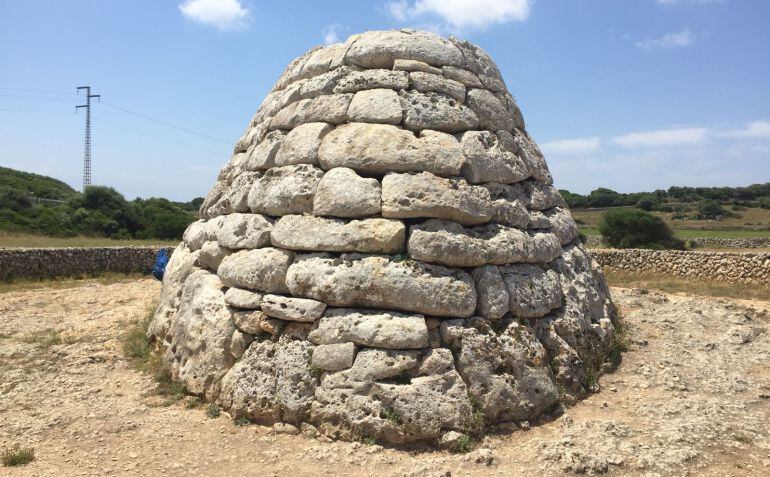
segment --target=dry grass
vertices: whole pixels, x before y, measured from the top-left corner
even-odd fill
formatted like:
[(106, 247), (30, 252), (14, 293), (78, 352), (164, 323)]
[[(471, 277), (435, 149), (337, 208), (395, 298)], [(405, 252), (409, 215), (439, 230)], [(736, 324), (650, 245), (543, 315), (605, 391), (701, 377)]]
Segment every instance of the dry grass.
[(88, 282), (106, 285), (117, 283), (132, 281), (146, 277), (147, 276), (137, 273), (128, 274), (114, 273), (110, 272), (93, 276), (75, 277), (58, 277), (47, 279), (38, 280), (30, 279), (23, 279), (6, 282), (0, 281), (0, 294), (17, 291), (22, 291), (38, 289), (62, 289), (79, 287), (84, 285)]
[(695, 295), (741, 299), (750, 299), (770, 301), (770, 286), (725, 283), (699, 280), (690, 278), (667, 275), (658, 275), (609, 269), (604, 269), (609, 286), (628, 288), (644, 288), (655, 289), (670, 293), (684, 293)]
[(15, 233), (0, 231), (0, 247), (15, 248), (65, 247), (95, 247), (110, 246), (114, 247), (125, 246), (176, 246), (179, 241), (170, 241), (158, 239), (151, 239), (143, 240), (139, 239), (115, 240), (107, 238), (95, 237), (53, 237), (19, 233)]

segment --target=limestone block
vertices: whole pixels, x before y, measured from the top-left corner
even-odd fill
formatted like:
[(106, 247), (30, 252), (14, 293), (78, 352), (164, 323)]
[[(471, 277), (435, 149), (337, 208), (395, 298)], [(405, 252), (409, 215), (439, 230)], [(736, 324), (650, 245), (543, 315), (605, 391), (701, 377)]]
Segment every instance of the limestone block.
[(457, 267), (470, 267), (488, 264), (529, 263), (546, 263), (561, 255), (562, 250), (558, 238), (552, 234), (536, 234), (532, 236), (525, 232), (496, 224), (492, 224), (471, 228), (466, 228), (456, 223), (439, 220), (429, 220), (423, 223), (411, 226), (408, 244), (408, 253), (411, 258), (422, 261)]
[(484, 187), (469, 185), (464, 179), (456, 178), (445, 179), (427, 172), (413, 174), (387, 174), (382, 181), (382, 216), (389, 218), (435, 218), (453, 221), (465, 225), (472, 225), (488, 222), (492, 216), (489, 192)]
[(403, 109), (405, 113), (403, 124), (408, 129), (419, 131), (428, 129), (450, 133), (456, 133), (476, 128), (479, 124), (478, 113), (449, 96), (432, 92), (424, 93), (417, 91), (401, 91), (400, 95)]
[(265, 319), (266, 315), (262, 312), (258, 310), (238, 309), (234, 309), (232, 313), (233, 322), (235, 327), (242, 332), (253, 335), (257, 335), (262, 333), (261, 323)]
[(416, 262), (404, 261), (391, 257), (348, 254), (335, 258), (321, 254), (300, 255), (289, 268), (286, 278), (287, 285), (292, 295), (311, 298), (322, 301), (331, 306), (348, 307), (365, 307), (411, 311), (436, 316), (470, 316), (476, 307), (476, 294), (472, 279), (464, 271)]
[(399, 71), (416, 72), (423, 72), (433, 74), (441, 74), (441, 69), (431, 66), (425, 62), (405, 59), (395, 59), (393, 66), (393, 70)]
[(351, 64), (366, 68), (379, 68), (392, 69), (396, 60), (400, 59), (420, 61), (435, 66), (449, 65), (454, 66), (464, 66), (464, 58), (458, 49), (448, 41), (433, 33), (413, 30), (394, 30), (390, 31), (370, 31), (357, 37), (352, 43), (346, 54), (346, 60)]
[(338, 79), (337, 83), (334, 89), (334, 93), (354, 93), (359, 91), (371, 89), (385, 88), (398, 91), (409, 87), (409, 78), (407, 72), (399, 71), (393, 71), (386, 69), (369, 69), (371, 70), (353, 71)]
[(260, 214), (249, 214), (235, 213), (221, 217), (219, 228), (216, 231), (216, 238), (220, 246), (231, 249), (258, 248), (263, 247), (270, 244), (270, 233), (273, 227), (272, 220)]
[(482, 88), (483, 85), (478, 76), (474, 73), (465, 69), (451, 66), (444, 66), (442, 69), (442, 73), (445, 78), (456, 81), (469, 88)]
[(218, 269), (217, 273), (225, 286), (243, 288), (271, 293), (284, 293), (288, 291), (285, 282), (287, 270), (293, 259), (293, 252), (267, 247), (253, 250), (243, 250), (232, 254), (224, 258)]
[(278, 295), (268, 294), (263, 297), (261, 304), (261, 311), (268, 316), (284, 320), (303, 322), (312, 322), (320, 318), (326, 308), (326, 304), (315, 300), (300, 298), (289, 297)]
[[(420, 351), (411, 350), (379, 349), (365, 348), (358, 352), (351, 368), (340, 374), (342, 378), (357, 381), (378, 381), (397, 377), (418, 366), (420, 359)], [(423, 332), (422, 327), (418, 327), (421, 335)]]
[(312, 99), (304, 99), (290, 104), (279, 111), (272, 119), (270, 123), (270, 129), (274, 130), (279, 129), (292, 129), (302, 124), (313, 122), (323, 122), (333, 124), (339, 124), (347, 121), (347, 110), (353, 94), (333, 94), (320, 96)]
[(255, 172), (245, 171), (233, 179), (233, 181), (217, 202), (208, 209), (208, 215), (212, 217), (229, 214), (236, 212), (244, 212), (248, 211), (248, 206), (247, 199), (251, 188), (256, 180), (261, 176), (261, 172)]
[(244, 169), (251, 171), (263, 171), (275, 166), (275, 157), (286, 136), (285, 132), (279, 131), (272, 131), (265, 136), (264, 140), (249, 150), (247, 159), (244, 162)]
[(420, 71), (413, 71), (410, 75), (411, 85), (413, 89), (423, 93), (436, 92), (450, 97), (462, 103), (465, 99), (465, 86), (460, 82), (443, 77), (440, 70), (436, 73), (428, 73)]
[(484, 89), (470, 89), (467, 94), (467, 105), (478, 118), (478, 127), (494, 131), (499, 130), (512, 130), (515, 126), (514, 121), (508, 111), (506, 104), (502, 101), (493, 93)]
[(401, 123), (403, 115), (401, 103), (398, 93), (390, 89), (370, 89), (357, 92), (351, 102), (348, 111), (349, 121), (356, 122), (390, 124), (397, 125)]
[(316, 189), (323, 175), (323, 171), (310, 165), (302, 164), (269, 169), (253, 186), (248, 199), (249, 206), (253, 212), (271, 215), (280, 215), (310, 213), (313, 207), (313, 201)]
[(326, 172), (321, 179), (315, 193), (313, 205), (313, 215), (320, 216), (330, 216), (348, 218), (358, 218), (381, 214), (381, 187), (377, 179), (360, 177), (353, 169), (342, 167), (337, 167)]
[(526, 264), (517, 264), (499, 267), (510, 296), (510, 312), (514, 317), (525, 318), (539, 318), (562, 306), (562, 290), (558, 274), (552, 270), (544, 270), (537, 266)]
[(402, 313), (373, 310), (351, 309), (342, 308), (338, 309), (328, 309), (317, 323), (317, 327), (312, 330), (308, 337), (311, 342), (322, 345), (349, 342), (362, 346), (391, 349), (404, 349), (423, 348), (428, 346), (428, 333), (423, 315), (411, 315)]
[(230, 351), (234, 358), (238, 359), (242, 357), (246, 350), (253, 340), (253, 336), (249, 334), (244, 333), (238, 330), (235, 330), (232, 336), (230, 346)]
[(567, 245), (576, 239), (579, 235), (579, 230), (568, 209), (557, 207), (556, 208), (545, 210), (544, 214), (550, 222), (550, 231), (558, 237), (563, 245)]
[(283, 166), (301, 164), (318, 164), (318, 150), (322, 139), (327, 133), (333, 129), (330, 124), (319, 122), (312, 122), (299, 125), (287, 134), (282, 144), (275, 157), (275, 166)]
[(326, 371), (337, 371), (349, 368), (353, 365), (357, 349), (354, 343), (350, 342), (339, 343), (323, 345), (319, 345), (314, 348), (312, 359), (312, 367)]
[(518, 182), (529, 177), (529, 168), (523, 160), (501, 146), (495, 134), (488, 131), (468, 131), (461, 136), (461, 146), (466, 159), (462, 169), (462, 176), (471, 183), (475, 184), (494, 181), (502, 183), (513, 183)]
[(492, 200), (499, 200), (501, 199), (511, 201), (518, 200), (530, 210), (539, 211), (556, 207), (566, 207), (564, 200), (556, 189), (541, 182), (535, 181), (528, 180), (513, 184), (503, 184), (492, 182), (483, 185), (489, 192)]
[(262, 293), (255, 292), (248, 290), (237, 288), (228, 288), (224, 297), (226, 303), (233, 308), (248, 309), (259, 310), (260, 308), (263, 295)]
[(504, 198), (499, 198), (491, 201), (492, 215), (492, 221), (499, 224), (515, 228), (524, 229), (528, 228), (530, 218), (530, 214), (525, 206), (518, 200), (511, 200)]
[(378, 218), (347, 221), (337, 219), (296, 215), (288, 215), (280, 218), (276, 223), (271, 235), (274, 246), (291, 250), (398, 254), (403, 252), (405, 247), (405, 227), (402, 221)]
[[(535, 179), (546, 184), (552, 184), (552, 178), (542, 153), (537, 146), (526, 133), (519, 129), (515, 129), (508, 140), (511, 145), (511, 150), (526, 161), (527, 161), (530, 168), (530, 175)], [(504, 136), (500, 136), (502, 141)]]
[(224, 257), (228, 255), (231, 251), (228, 249), (219, 245), (217, 241), (209, 241), (204, 243), (200, 250), (200, 253), (198, 257), (198, 264), (215, 272), (219, 266)]
[(363, 173), (372, 174), (384, 174), (388, 172), (427, 171), (438, 175), (447, 176), (459, 175), (464, 160), (459, 143), (452, 135), (434, 131), (423, 131), (416, 137), (412, 132), (390, 125), (359, 123), (350, 123), (337, 128), (325, 137), (319, 150), (319, 158), (322, 167), (327, 170), (336, 167), (347, 167)]
[(510, 298), (505, 283), (497, 266), (491, 265), (486, 265), (473, 270), (471, 275), (475, 284), (478, 297), (477, 304), (476, 313), (488, 319), (495, 320), (499, 319), (508, 312), (510, 308), (509, 301)]

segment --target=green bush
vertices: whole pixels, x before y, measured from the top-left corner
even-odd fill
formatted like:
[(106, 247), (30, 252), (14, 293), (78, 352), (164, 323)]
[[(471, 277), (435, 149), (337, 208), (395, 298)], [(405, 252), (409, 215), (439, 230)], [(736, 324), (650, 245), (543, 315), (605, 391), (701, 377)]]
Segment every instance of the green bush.
[(770, 196), (763, 196), (765, 197), (760, 197), (758, 200), (759, 205), (761, 208), (770, 209)]
[(682, 241), (675, 238), (670, 228), (661, 218), (639, 209), (618, 209), (607, 211), (604, 215), (599, 227), (604, 243), (615, 248), (679, 249), (685, 249)]
[(717, 200), (703, 200), (698, 203), (697, 209), (699, 218), (704, 219), (716, 219), (728, 216), (729, 214), (721, 205)]

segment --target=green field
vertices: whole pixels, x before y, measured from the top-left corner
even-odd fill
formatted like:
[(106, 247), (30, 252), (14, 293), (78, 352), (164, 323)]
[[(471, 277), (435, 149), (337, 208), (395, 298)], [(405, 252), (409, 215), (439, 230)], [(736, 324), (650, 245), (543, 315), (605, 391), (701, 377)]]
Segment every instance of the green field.
[[(739, 238), (770, 237), (770, 209), (754, 208), (747, 209), (735, 212), (736, 217), (729, 217), (719, 221), (711, 220), (671, 220), (671, 213), (651, 212), (663, 218), (679, 238), (683, 239), (709, 237), (728, 238), (734, 239)], [(587, 236), (599, 235), (598, 227), (604, 213), (608, 209), (572, 209), (572, 213), (579, 225), (581, 232)]]
[(96, 237), (51, 237), (27, 234), (10, 233), (0, 231), (0, 247), (17, 248), (54, 247), (99, 247), (106, 246), (110, 247), (129, 246), (175, 246), (180, 242), (155, 239), (146, 239), (148, 240), (137, 239), (117, 240), (113, 239)]

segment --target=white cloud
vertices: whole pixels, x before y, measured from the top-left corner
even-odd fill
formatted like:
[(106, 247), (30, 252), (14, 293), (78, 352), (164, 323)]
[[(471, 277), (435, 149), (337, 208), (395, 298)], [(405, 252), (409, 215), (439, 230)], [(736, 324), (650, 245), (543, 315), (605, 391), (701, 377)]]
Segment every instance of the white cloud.
[(385, 8), (389, 15), (397, 21), (404, 22), (427, 16), (436, 16), (442, 19), (450, 29), (457, 30), (468, 28), (482, 29), (494, 24), (500, 24), (512, 21), (524, 21), (530, 16), (533, 0), (415, 0), (413, 3), (407, 0), (395, 0), (387, 3)]
[(686, 28), (679, 32), (675, 32), (667, 33), (660, 37), (656, 38), (647, 38), (636, 42), (636, 47), (649, 51), (655, 49), (666, 49), (681, 48), (689, 46), (695, 42), (696, 38), (689, 28)]
[(770, 139), (770, 121), (759, 120), (748, 123), (746, 127), (742, 129), (737, 129), (720, 132), (719, 135), (724, 137), (731, 138), (767, 139)]
[(324, 44), (329, 45), (341, 42), (338, 30), (340, 26), (336, 24), (332, 24), (323, 28), (321, 32), (323, 36)]
[(611, 141), (617, 145), (628, 148), (643, 147), (653, 147), (674, 146), (691, 145), (700, 144), (706, 141), (709, 130), (705, 128), (688, 127), (690, 128), (676, 128), (655, 130), (651, 131), (633, 132), (614, 137)]
[(243, 28), (249, 23), (251, 16), (249, 9), (241, 4), (240, 0), (186, 0), (179, 5), (180, 12), (186, 17), (196, 22), (214, 26), (221, 30), (235, 30)]
[(541, 144), (541, 149), (547, 154), (555, 154), (572, 155), (589, 154), (597, 152), (601, 150), (600, 141), (599, 137), (590, 137), (588, 138), (566, 139), (553, 141)]

